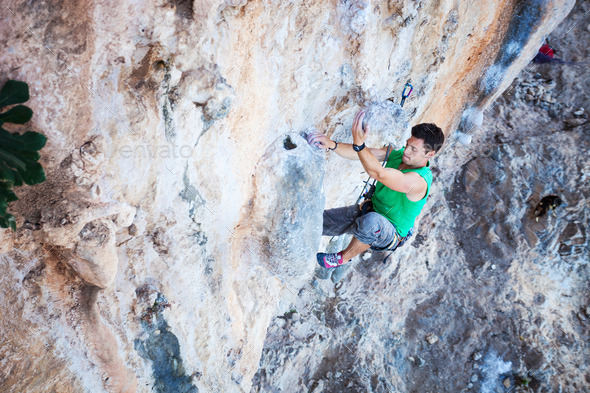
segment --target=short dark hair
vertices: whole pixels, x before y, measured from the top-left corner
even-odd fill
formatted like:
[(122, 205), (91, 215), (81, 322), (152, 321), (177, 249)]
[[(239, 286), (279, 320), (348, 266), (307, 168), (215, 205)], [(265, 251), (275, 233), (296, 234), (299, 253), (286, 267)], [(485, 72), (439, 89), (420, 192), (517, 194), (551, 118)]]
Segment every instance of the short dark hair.
[(444, 142), (445, 137), (443, 131), (439, 127), (432, 123), (421, 123), (412, 127), (411, 133), (413, 137), (424, 140), (424, 147), (427, 153), (428, 152), (433, 150), (438, 153)]

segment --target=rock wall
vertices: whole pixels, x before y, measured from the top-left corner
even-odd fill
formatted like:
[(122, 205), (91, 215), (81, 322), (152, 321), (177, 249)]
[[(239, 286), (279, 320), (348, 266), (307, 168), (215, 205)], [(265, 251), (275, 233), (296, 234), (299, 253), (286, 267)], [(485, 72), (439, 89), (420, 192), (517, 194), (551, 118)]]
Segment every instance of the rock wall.
[(574, 1), (490, 1), (477, 7), (467, 2), (339, 1), (325, 2), (187, 1), (138, 3), (110, 1), (93, 3), (69, 1), (48, 2), (6, 1), (1, 9), (3, 54), (0, 83), (12, 78), (29, 82), (34, 119), (28, 127), (49, 137), (41, 161), (47, 173), (46, 183), (17, 190), (20, 199), (9, 206), (18, 219), (18, 232), (2, 231), (2, 292), (1, 391), (48, 391), (250, 391), (271, 319), (296, 301), (314, 271), (314, 255), (320, 244), (322, 208), (351, 202), (364, 175), (357, 163), (348, 163), (308, 147), (300, 134), (314, 126), (337, 140), (347, 141), (353, 114), (361, 107), (391, 99), (397, 103), (405, 81), (411, 80), (415, 91), (402, 110), (407, 114), (387, 131), (374, 133), (371, 144), (403, 143), (409, 124), (434, 120), (450, 135), (458, 128), (466, 133), (479, 124), (484, 112), (534, 55), (545, 37), (570, 10)]
[[(255, 377), (252, 392), (278, 391), (288, 385), (294, 391), (327, 392), (503, 392), (526, 393), (555, 392), (589, 392), (590, 380), (588, 353), (590, 314), (588, 291), (590, 250), (588, 197), (589, 183), (587, 178), (590, 141), (588, 115), (590, 79), (583, 64), (590, 54), (585, 38), (590, 20), (588, 3), (579, 3), (565, 21), (547, 38), (560, 57), (575, 64), (529, 64), (500, 98), (486, 112), (482, 126), (468, 134), (458, 133), (449, 139), (446, 150), (434, 159), (435, 177), (430, 198), (413, 239), (385, 260), (387, 253), (364, 253), (357, 261), (339, 268), (327, 277), (319, 275), (301, 290), (299, 299), (271, 321), (259, 369)], [(552, 209), (540, 209), (539, 203), (556, 198), (562, 201)]]

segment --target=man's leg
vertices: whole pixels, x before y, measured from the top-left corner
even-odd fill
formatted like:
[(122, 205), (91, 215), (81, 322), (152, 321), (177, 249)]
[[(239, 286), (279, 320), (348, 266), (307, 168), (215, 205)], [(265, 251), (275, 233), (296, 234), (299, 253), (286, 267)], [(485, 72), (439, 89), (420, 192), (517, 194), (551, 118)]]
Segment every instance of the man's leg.
[[(355, 220), (362, 214), (357, 204), (348, 206), (326, 210), (323, 213), (323, 228), (322, 235), (327, 236), (339, 236), (346, 233), (351, 233)], [(342, 265), (342, 260), (341, 253), (319, 253), (316, 255), (318, 263), (322, 267), (327, 268), (336, 267)]]
[(371, 246), (368, 244), (363, 243), (355, 237), (353, 237), (350, 243), (347, 248), (342, 251), (342, 258), (345, 262), (344, 263), (349, 261), (356, 256), (370, 248)]
[(322, 236), (338, 236), (351, 231), (352, 226), (357, 218), (361, 215), (358, 205), (351, 205), (343, 207), (325, 210), (323, 214), (323, 229)]
[(341, 252), (333, 254), (317, 253), (318, 265), (328, 268), (336, 267), (346, 263), (355, 256), (366, 250), (370, 247), (382, 248), (388, 246), (391, 242), (395, 240), (395, 228), (392, 223), (383, 216), (375, 212), (371, 212), (358, 218), (352, 227), (353, 239), (347, 248)]

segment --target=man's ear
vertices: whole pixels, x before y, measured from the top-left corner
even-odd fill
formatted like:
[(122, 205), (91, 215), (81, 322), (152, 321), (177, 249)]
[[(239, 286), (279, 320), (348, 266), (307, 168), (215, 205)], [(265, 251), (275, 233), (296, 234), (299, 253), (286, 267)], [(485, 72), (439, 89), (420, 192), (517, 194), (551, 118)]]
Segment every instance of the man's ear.
[(426, 155), (428, 158), (429, 159), (433, 157), (435, 157), (433, 156), (437, 153), (436, 152), (435, 150), (431, 150), (427, 153), (426, 154)]

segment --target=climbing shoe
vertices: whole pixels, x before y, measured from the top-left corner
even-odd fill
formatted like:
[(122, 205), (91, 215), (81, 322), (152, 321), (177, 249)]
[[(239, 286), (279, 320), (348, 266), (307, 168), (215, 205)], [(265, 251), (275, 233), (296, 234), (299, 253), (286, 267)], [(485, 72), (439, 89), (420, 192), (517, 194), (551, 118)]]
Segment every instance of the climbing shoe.
[(340, 252), (338, 253), (317, 253), (316, 256), (318, 264), (322, 267), (328, 269), (337, 267), (341, 265), (345, 262), (342, 257), (342, 253)]

